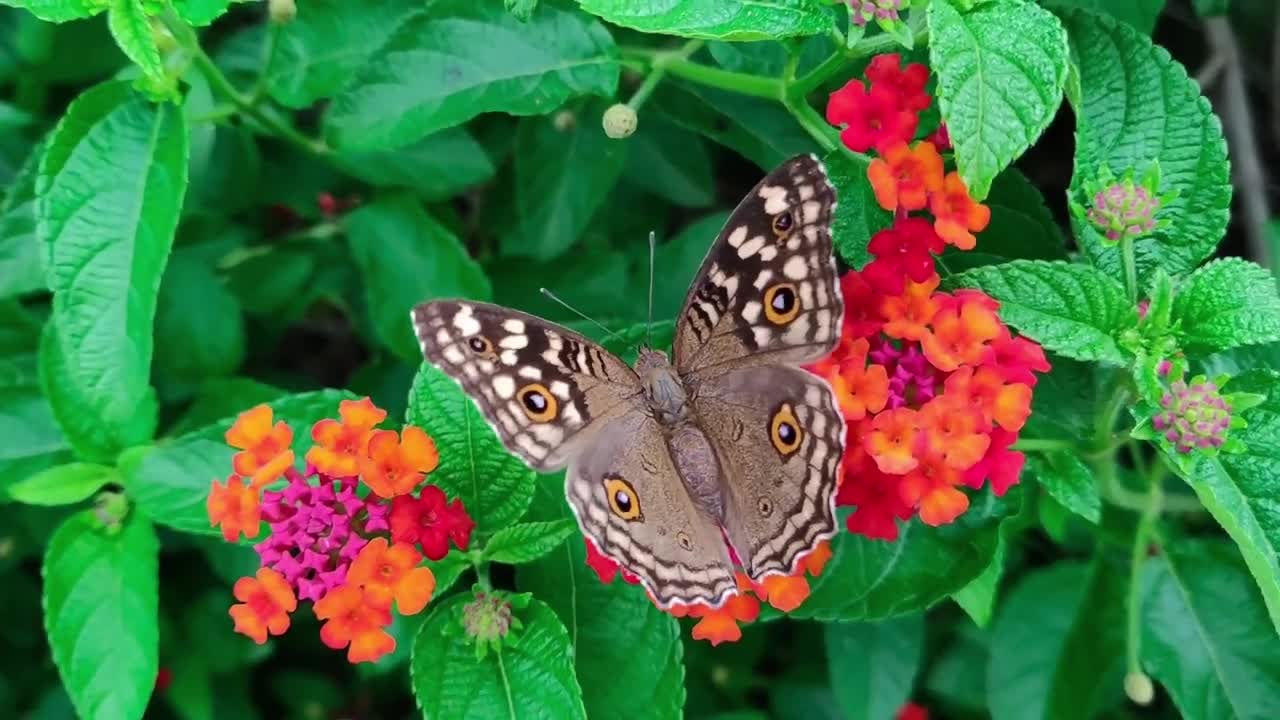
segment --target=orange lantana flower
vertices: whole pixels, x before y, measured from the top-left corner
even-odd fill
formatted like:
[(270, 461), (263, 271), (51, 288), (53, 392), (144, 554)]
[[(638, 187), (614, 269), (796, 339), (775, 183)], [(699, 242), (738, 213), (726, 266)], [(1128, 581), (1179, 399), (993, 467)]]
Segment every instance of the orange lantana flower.
[(297, 609), (297, 600), (291, 587), (281, 574), (271, 568), (259, 568), (255, 578), (245, 577), (238, 579), (233, 588), (234, 597), (242, 602), (233, 606), (228, 610), (235, 623), (234, 630), (251, 638), (258, 644), (265, 644), (268, 635), (281, 635), (287, 631), (290, 625), (289, 614)]
[(832, 554), (829, 541), (824, 541), (797, 563), (796, 572), (792, 575), (771, 575), (758, 582), (752, 584), (753, 591), (762, 599), (781, 612), (790, 612), (796, 609), (810, 596), (811, 588), (805, 576), (806, 572), (814, 576), (819, 575)]
[(839, 364), (827, 378), (830, 383), (845, 418), (852, 421), (860, 420), (869, 413), (877, 413), (886, 406), (889, 391), (887, 370), (879, 364), (865, 365), (869, 344), (866, 339), (859, 339), (849, 344), (850, 358)]
[(977, 365), (989, 356), (991, 342), (999, 336), (1002, 328), (1000, 321), (994, 310), (980, 301), (967, 299), (958, 305), (940, 310), (931, 321), (932, 331), (923, 337), (921, 347), (927, 359), (937, 368), (945, 372), (951, 372), (963, 365)]
[(259, 490), (250, 484), (246, 484), (240, 476), (234, 474), (229, 476), (225, 484), (220, 484), (217, 480), (212, 481), (209, 495), (207, 499), (207, 511), (210, 521), (211, 527), (220, 527), (225, 540), (234, 543), (242, 532), (246, 538), (255, 538), (259, 535), (261, 519)]
[(938, 455), (930, 455), (915, 469), (905, 475), (898, 487), (902, 500), (912, 506), (918, 506), (921, 520), (932, 527), (952, 522), (968, 508), (969, 498), (955, 486), (962, 483), (962, 473), (949, 465)]
[(957, 397), (979, 408), (988, 422), (994, 422), (1007, 430), (1014, 432), (1020, 431), (1031, 411), (1032, 389), (1024, 383), (1006, 383), (998, 370), (988, 367), (976, 369), (962, 368), (947, 378), (945, 386), (947, 395)]
[(976, 239), (972, 232), (977, 232), (986, 228), (990, 220), (991, 213), (988, 207), (973, 200), (958, 173), (953, 171), (947, 175), (944, 181), (942, 191), (934, 193), (930, 196), (930, 210), (935, 218), (934, 226), (937, 233), (944, 241), (955, 246), (961, 250), (972, 250), (976, 245)]
[(235, 422), (225, 433), (225, 440), (230, 446), (242, 450), (233, 457), (233, 468), (237, 474), (250, 478), (250, 484), (256, 488), (270, 483), (281, 476), (294, 463), (295, 455), (290, 448), (293, 438), (293, 430), (283, 420), (272, 425), (273, 411), (267, 404), (261, 404), (240, 414)]
[(933, 295), (940, 282), (940, 278), (936, 274), (923, 282), (918, 283), (909, 279), (905, 280), (905, 290), (901, 295), (884, 297), (881, 301), (880, 310), (886, 321), (883, 327), (884, 334), (890, 337), (905, 340), (919, 340), (928, 334), (927, 326), (941, 307)]
[(909, 408), (897, 408), (880, 413), (873, 419), (863, 440), (864, 447), (882, 473), (901, 474), (916, 468), (918, 462), (914, 454), (918, 428), (916, 411)]
[(927, 452), (941, 457), (948, 466), (958, 470), (967, 470), (983, 458), (989, 446), (990, 441), (981, 411), (965, 402), (949, 395), (944, 394), (926, 403), (920, 410), (918, 417), (920, 426), (924, 433)]
[(904, 142), (898, 142), (885, 149), (882, 157), (872, 160), (867, 172), (878, 203), (885, 209), (891, 211), (901, 209), (911, 211), (925, 209), (929, 194), (943, 189), (943, 161), (936, 148), (931, 142), (921, 142), (911, 148)]
[(432, 597), (437, 582), (430, 568), (418, 567), (424, 557), (409, 543), (397, 543), (389, 547), (386, 538), (378, 537), (369, 541), (361, 550), (349, 569), (346, 580), (347, 584), (363, 588), (366, 602), (381, 608), (390, 608), (393, 599), (401, 615), (412, 615), (421, 611)]
[(391, 611), (370, 601), (366, 591), (348, 584), (335, 588), (314, 604), (314, 611), (318, 619), (326, 621), (321, 630), (321, 638), (325, 645), (335, 650), (348, 647), (348, 659), (351, 663), (372, 662), (394, 651), (396, 644), (395, 639), (383, 629), (391, 623)]
[(738, 623), (750, 623), (757, 619), (760, 609), (759, 601), (750, 591), (751, 583), (744, 573), (738, 571), (737, 578), (738, 592), (727, 599), (723, 605), (714, 609), (704, 604), (672, 608), (672, 615), (700, 618), (699, 622), (693, 628), (691, 634), (694, 639), (707, 640), (714, 646), (724, 642), (735, 642), (741, 639), (742, 634)]
[(368, 455), (358, 457), (358, 468), (364, 482), (379, 496), (387, 499), (411, 493), (424, 480), (424, 474), (433, 471), (438, 465), (438, 454), (433, 440), (420, 428), (407, 425), (399, 436), (394, 430), (375, 430), (368, 441)]
[(338, 405), (341, 422), (331, 419), (320, 420), (312, 428), (312, 438), (318, 444), (307, 452), (306, 460), (320, 471), (334, 477), (354, 477), (359, 473), (358, 458), (366, 454), (369, 440), (375, 426), (386, 418), (386, 411), (375, 407), (369, 397), (357, 401), (345, 400)]

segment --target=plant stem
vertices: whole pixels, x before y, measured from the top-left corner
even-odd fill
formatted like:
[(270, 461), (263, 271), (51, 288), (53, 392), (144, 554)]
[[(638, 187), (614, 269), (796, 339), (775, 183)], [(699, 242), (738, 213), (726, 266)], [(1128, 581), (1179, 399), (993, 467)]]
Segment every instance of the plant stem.
[(1076, 452), (1078, 449), (1075, 443), (1063, 440), (1035, 438), (1021, 438), (1011, 446), (1011, 450), (1038, 452), (1054, 452), (1061, 451)]
[(331, 151), (322, 141), (305, 136), (286, 122), (260, 108), (253, 99), (240, 92), (229, 80), (203, 50), (193, 29), (170, 12), (166, 12), (160, 16), (177, 41), (191, 57), (195, 67), (205, 77), (214, 93), (232, 104), (244, 115), (252, 119), (271, 134), (310, 153), (320, 155), (326, 154)]
[(478, 583), (483, 590), (487, 591), (492, 589), (492, 586), (489, 575), (489, 566), (487, 562), (473, 562), (473, 567), (475, 571)]
[(685, 61), (704, 45), (704, 40), (690, 40), (681, 49), (669, 54), (657, 56), (653, 58), (650, 71), (642, 83), (626, 104), (634, 110), (639, 110), (666, 74), (670, 63), (678, 61)]
[(249, 102), (255, 106), (265, 97), (268, 89), (269, 73), (274, 56), (276, 46), (283, 27), (282, 23), (269, 21), (266, 38), (264, 42), (262, 66), (254, 86), (248, 98)]
[(1149, 546), (1155, 534), (1155, 526), (1163, 508), (1163, 478), (1154, 476), (1148, 488), (1143, 509), (1135, 533), (1131, 556), (1130, 580), (1127, 609), (1127, 638), (1126, 649), (1127, 669), (1128, 673), (1141, 673), (1140, 659), (1141, 637), (1141, 568), (1147, 557)]
[(621, 49), (623, 59), (641, 59), (647, 61), (651, 66), (660, 60), (665, 58), (665, 68), (668, 73), (697, 83), (746, 95), (776, 100), (780, 97), (782, 84), (778, 79), (751, 74), (728, 71), (694, 62), (673, 55), (669, 52), (657, 51), (647, 48), (625, 47)]
[(1134, 240), (1127, 235), (1121, 241), (1122, 264), (1124, 268), (1126, 287), (1130, 302), (1136, 305), (1138, 294), (1138, 288)]
[[(852, 48), (844, 49), (840, 47), (829, 57), (808, 73), (797, 79), (788, 91), (799, 95), (807, 95), (816, 89), (829, 79), (844, 70), (850, 65), (863, 58), (884, 52), (896, 46), (896, 41), (887, 34), (881, 34), (858, 41)], [(928, 38), (928, 30), (921, 30), (916, 33), (915, 40), (916, 44), (924, 44)]]

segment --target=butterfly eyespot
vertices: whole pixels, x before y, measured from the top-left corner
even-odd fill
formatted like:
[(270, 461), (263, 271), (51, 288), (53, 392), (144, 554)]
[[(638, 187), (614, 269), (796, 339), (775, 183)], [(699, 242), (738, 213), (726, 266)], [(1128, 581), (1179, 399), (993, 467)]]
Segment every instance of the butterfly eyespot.
[(800, 302), (794, 285), (790, 283), (778, 283), (767, 288), (764, 295), (764, 306), (765, 316), (768, 321), (777, 325), (781, 325), (791, 322), (800, 312)]
[(687, 551), (691, 551), (693, 546), (692, 540), (686, 532), (682, 531), (677, 533), (677, 541), (681, 548)]
[(625, 521), (632, 521), (643, 520), (639, 499), (632, 485), (620, 476), (606, 476), (603, 482), (605, 494), (611, 510), (616, 516)]
[(780, 238), (788, 235), (794, 226), (794, 219), (790, 209), (773, 217), (772, 226), (774, 233)]
[(489, 354), (493, 352), (493, 345), (491, 341), (482, 336), (476, 335), (468, 339), (467, 344), (472, 352), (478, 354)]
[(773, 504), (771, 500), (767, 498), (762, 497), (757, 500), (757, 508), (762, 516), (767, 517), (771, 515), (773, 511)]
[(534, 383), (522, 387), (517, 393), (517, 399), (529, 419), (535, 422), (549, 422), (557, 416), (558, 403), (551, 393), (541, 384)]
[(773, 413), (770, 424), (770, 439), (775, 449), (784, 457), (788, 457), (796, 452), (799, 448), (803, 439), (803, 432), (790, 405), (784, 403)]

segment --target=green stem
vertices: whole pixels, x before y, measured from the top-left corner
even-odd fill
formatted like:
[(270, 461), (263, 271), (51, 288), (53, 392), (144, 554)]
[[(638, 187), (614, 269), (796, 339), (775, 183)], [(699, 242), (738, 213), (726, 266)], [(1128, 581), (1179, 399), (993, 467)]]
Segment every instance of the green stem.
[(193, 29), (170, 12), (166, 12), (160, 16), (176, 40), (192, 58), (193, 64), (209, 83), (211, 89), (215, 94), (231, 103), (244, 115), (252, 119), (271, 134), (312, 154), (322, 155), (329, 152), (329, 148), (321, 141), (306, 136), (290, 125), (259, 107), (252, 99), (239, 91), (203, 50)]
[(1113, 430), (1119, 417), (1130, 397), (1126, 376), (1123, 370), (1118, 370), (1113, 377), (1115, 387), (1103, 410), (1099, 415), (1095, 424), (1094, 448), (1100, 448), (1107, 446)]
[(1126, 287), (1130, 302), (1136, 304), (1138, 297), (1138, 287), (1135, 251), (1133, 238), (1127, 235), (1121, 241), (1122, 260), (1125, 276)]
[(492, 589), (492, 586), (489, 575), (489, 563), (481, 561), (473, 561), (473, 567), (475, 571), (478, 583), (483, 590), (488, 591)]
[(758, 75), (728, 71), (704, 65), (673, 55), (669, 52), (659, 51), (647, 48), (623, 47), (621, 51), (624, 60), (640, 59), (648, 62), (651, 66), (657, 62), (664, 61), (666, 71), (672, 75), (700, 84), (718, 88), (746, 95), (775, 100), (781, 96), (782, 83), (777, 79)]
[(262, 65), (260, 72), (248, 99), (250, 103), (256, 106), (266, 95), (268, 90), (269, 74), (279, 36), (284, 26), (277, 22), (268, 22), (267, 35), (264, 43)]
[(1020, 451), (1043, 452), (1056, 452), (1061, 451), (1076, 452), (1078, 449), (1074, 443), (1068, 441), (1052, 439), (1032, 438), (1020, 438), (1011, 447), (1012, 450)]
[(792, 114), (801, 126), (819, 145), (826, 153), (843, 146), (838, 140), (838, 134), (804, 99), (794, 100), (789, 98), (784, 101), (784, 105)]
[[(880, 34), (858, 41), (852, 48), (839, 49), (807, 74), (800, 77), (788, 88), (789, 92), (799, 95), (808, 95), (832, 77), (836, 76), (858, 60), (893, 49), (898, 44), (889, 34)], [(928, 29), (922, 29), (915, 34), (916, 45), (924, 44), (928, 39)]]
[(665, 76), (671, 63), (685, 61), (704, 45), (704, 40), (691, 40), (680, 49), (670, 54), (657, 56), (653, 58), (650, 71), (642, 83), (626, 104), (634, 110), (639, 110)]
[(1147, 557), (1149, 546), (1155, 534), (1155, 526), (1163, 508), (1163, 480), (1153, 477), (1145, 497), (1145, 502), (1136, 530), (1132, 549), (1127, 610), (1127, 638), (1126, 649), (1127, 669), (1129, 673), (1141, 673), (1140, 659), (1141, 635), (1141, 568)]

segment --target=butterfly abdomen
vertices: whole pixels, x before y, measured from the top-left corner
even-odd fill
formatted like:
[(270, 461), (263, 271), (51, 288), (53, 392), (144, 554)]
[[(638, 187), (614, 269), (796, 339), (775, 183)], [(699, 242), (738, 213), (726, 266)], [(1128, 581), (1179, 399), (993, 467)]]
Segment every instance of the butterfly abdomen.
[(703, 432), (692, 424), (685, 424), (671, 430), (666, 437), (673, 463), (690, 496), (697, 505), (718, 523), (724, 523), (724, 496), (721, 490), (721, 470), (711, 443)]

